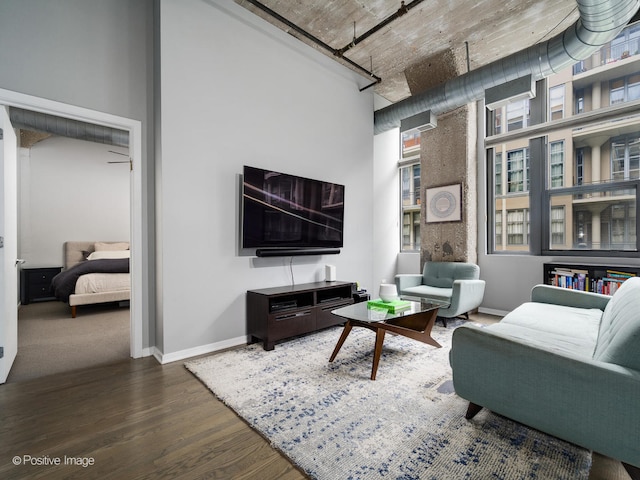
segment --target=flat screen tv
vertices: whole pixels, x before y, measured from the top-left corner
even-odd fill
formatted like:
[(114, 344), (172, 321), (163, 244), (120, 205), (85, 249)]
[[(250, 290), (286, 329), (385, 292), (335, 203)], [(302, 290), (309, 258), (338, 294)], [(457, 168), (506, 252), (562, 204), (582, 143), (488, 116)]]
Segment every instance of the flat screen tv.
[(244, 166), (243, 173), (242, 206), (242, 247), (247, 248), (291, 248), (295, 249), (338, 248), (343, 246), (344, 197), (345, 187), (341, 185), (253, 167)]

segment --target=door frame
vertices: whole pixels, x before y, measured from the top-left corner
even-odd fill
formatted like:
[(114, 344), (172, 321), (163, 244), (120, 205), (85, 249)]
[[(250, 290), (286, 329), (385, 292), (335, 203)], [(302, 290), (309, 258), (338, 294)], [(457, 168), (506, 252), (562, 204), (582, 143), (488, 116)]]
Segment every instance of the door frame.
[(9, 108), (0, 104), (0, 126), (4, 133), (3, 139), (0, 144), (0, 231), (4, 238), (4, 243), (0, 255), (0, 345), (3, 349), (3, 353), (0, 357), (0, 384), (5, 383), (17, 355), (18, 345), (18, 264), (17, 257), (18, 213), (17, 166), (18, 162), (17, 139), (15, 132), (9, 121)]
[[(132, 161), (130, 205), (131, 290), (130, 311), (130, 353), (133, 358), (141, 358), (144, 352), (142, 302), (143, 255), (142, 230), (143, 221), (142, 204), (142, 128), (141, 121), (119, 116), (16, 92), (0, 88), (0, 105), (25, 109), (93, 124), (129, 131), (129, 154)], [(149, 355), (150, 349), (146, 348), (146, 354)]]

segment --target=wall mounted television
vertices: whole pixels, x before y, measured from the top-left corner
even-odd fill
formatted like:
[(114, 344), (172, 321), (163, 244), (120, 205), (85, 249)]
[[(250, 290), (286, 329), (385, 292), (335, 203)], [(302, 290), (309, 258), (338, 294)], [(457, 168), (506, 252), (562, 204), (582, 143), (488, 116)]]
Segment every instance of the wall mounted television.
[(336, 249), (343, 246), (344, 201), (345, 186), (342, 185), (244, 165), (243, 172), (242, 203), (242, 248), (256, 248), (258, 256), (315, 254), (317, 249), (335, 249), (318, 253), (340, 253)]

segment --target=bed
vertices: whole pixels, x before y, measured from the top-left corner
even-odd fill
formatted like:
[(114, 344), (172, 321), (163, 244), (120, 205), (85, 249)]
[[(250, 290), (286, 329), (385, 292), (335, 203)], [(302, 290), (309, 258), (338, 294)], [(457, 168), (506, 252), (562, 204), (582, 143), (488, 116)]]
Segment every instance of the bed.
[(128, 242), (70, 241), (66, 241), (64, 245), (64, 270), (52, 280), (52, 290), (58, 300), (68, 303), (71, 308), (71, 316), (75, 319), (78, 306), (104, 303), (129, 301), (131, 289), (129, 266), (130, 251)]

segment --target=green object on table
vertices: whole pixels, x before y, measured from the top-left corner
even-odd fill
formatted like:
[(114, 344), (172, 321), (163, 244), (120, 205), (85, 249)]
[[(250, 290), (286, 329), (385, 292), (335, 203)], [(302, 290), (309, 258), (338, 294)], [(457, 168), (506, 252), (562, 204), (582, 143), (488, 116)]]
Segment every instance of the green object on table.
[(370, 310), (374, 308), (376, 309), (380, 308), (385, 309), (390, 313), (397, 313), (411, 308), (411, 304), (409, 301), (401, 300), (397, 300), (386, 302), (380, 299), (376, 299), (367, 301), (367, 306)]

